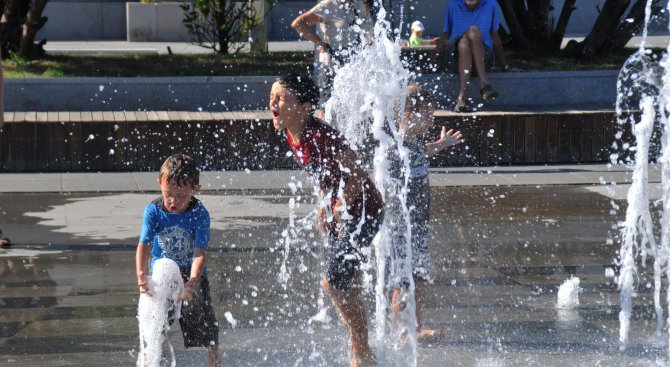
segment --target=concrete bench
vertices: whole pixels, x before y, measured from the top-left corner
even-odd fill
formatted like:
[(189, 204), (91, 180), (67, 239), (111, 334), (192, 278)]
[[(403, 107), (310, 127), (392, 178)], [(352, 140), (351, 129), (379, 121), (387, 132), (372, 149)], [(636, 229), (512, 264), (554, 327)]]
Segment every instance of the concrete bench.
[[(5, 112), (5, 125), (0, 133), (0, 167), (3, 172), (46, 171), (141, 171), (158, 169), (165, 157), (176, 152), (185, 152), (197, 157), (205, 169), (216, 170), (269, 169), (296, 169), (293, 159), (287, 156), (288, 149), (281, 135), (272, 128), (270, 111), (250, 111), (209, 112), (205, 111), (91, 111)], [(608, 161), (614, 136), (619, 127), (612, 110), (554, 110), (538, 108), (532, 111), (492, 111), (463, 114), (446, 111), (436, 111), (435, 137), (442, 125), (464, 132), (465, 144), (440, 154), (431, 161), (433, 166), (565, 163), (600, 163)]]

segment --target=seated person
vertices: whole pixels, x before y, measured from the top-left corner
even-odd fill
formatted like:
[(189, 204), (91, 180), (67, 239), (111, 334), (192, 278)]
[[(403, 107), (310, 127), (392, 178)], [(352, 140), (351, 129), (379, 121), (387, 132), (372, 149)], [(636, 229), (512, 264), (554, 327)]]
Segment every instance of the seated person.
[(501, 66), (502, 71), (510, 70), (503, 51), (502, 41), (498, 33), (499, 24), (502, 16), (501, 9), (495, 0), (452, 0), (446, 7), (443, 34), (437, 45), (436, 52), (436, 60), (445, 60), (448, 69), (460, 75), (460, 89), (455, 110), (457, 112), (467, 112), (471, 111), (468, 101), (468, 89), (471, 76), (478, 76), (480, 81), (480, 93), (483, 100), (488, 101), (498, 96), (498, 92), (490, 85), (486, 72), (497, 60)]

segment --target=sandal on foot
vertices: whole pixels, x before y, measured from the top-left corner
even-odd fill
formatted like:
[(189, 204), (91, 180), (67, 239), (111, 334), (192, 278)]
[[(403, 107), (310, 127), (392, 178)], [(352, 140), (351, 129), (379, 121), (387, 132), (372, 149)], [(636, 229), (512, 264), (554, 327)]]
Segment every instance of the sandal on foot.
[(498, 92), (493, 89), (493, 87), (489, 84), (484, 84), (484, 86), (480, 89), (480, 93), (483, 100), (485, 101), (489, 101), (497, 97), (498, 96)]
[(458, 99), (457, 102), (456, 107), (455, 105), (454, 111), (460, 113), (464, 113), (471, 112), (471, 109), (469, 105), (466, 101), (462, 99)]

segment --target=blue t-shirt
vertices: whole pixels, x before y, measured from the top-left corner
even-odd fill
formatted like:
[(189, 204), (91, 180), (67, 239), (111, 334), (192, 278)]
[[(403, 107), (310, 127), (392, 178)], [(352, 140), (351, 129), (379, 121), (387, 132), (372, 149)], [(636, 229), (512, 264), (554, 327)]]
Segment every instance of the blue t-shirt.
[(469, 10), (463, 0), (451, 0), (447, 6), (445, 12), (443, 32), (450, 34), (449, 40), (452, 40), (463, 35), (472, 25), (478, 26), (481, 32), (483, 43), (493, 50), (493, 43), (491, 33), (498, 30), (502, 14), (498, 3), (494, 0), (481, 0), (478, 6), (472, 11)]
[(159, 197), (147, 206), (144, 212), (142, 230), (139, 243), (149, 244), (153, 242), (151, 268), (157, 259), (166, 258), (174, 260), (179, 266), (182, 273), (190, 273), (195, 248), (207, 249), (210, 236), (210, 217), (208, 212), (199, 200), (193, 198), (186, 211), (179, 213), (171, 213), (166, 210), (163, 204), (163, 198)]

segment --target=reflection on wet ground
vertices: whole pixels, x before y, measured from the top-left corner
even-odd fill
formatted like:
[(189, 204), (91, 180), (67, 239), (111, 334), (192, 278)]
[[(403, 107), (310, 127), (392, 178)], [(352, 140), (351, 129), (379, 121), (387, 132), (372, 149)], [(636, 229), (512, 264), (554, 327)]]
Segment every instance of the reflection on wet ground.
[[(445, 328), (447, 338), (422, 345), (419, 351), (419, 366), (615, 365), (641, 366), (663, 364), (667, 361), (667, 340), (658, 342), (654, 336), (655, 320), (651, 288), (645, 286), (650, 280), (640, 276), (629, 346), (621, 351), (618, 344), (618, 294), (613, 279), (604, 276), (616, 254), (615, 226), (626, 206), (618, 200), (619, 210), (613, 212), (611, 199), (582, 186), (432, 188), (433, 216), (431, 237), (432, 279), (425, 307), (425, 326)], [(123, 234), (102, 246), (101, 233), (48, 222), (46, 212), (62, 210), (69, 203), (87, 201), (99, 206), (98, 198), (105, 197), (131, 211), (143, 206), (151, 199), (117, 195), (80, 195), (35, 194), (29, 195), (0, 195), (4, 210), (0, 221), (29, 236), (31, 230), (56, 239), (51, 244), (21, 245), (0, 252), (0, 365), (53, 366), (100, 366), (133, 365), (138, 342), (136, 313), (137, 299), (134, 271), (135, 236)], [(266, 194), (254, 196), (212, 196), (205, 205), (238, 206), (230, 215), (217, 217), (208, 262), (214, 302), (220, 323), (223, 360), (229, 366), (347, 365), (347, 343), (333, 308), (329, 309), (330, 322), (308, 321), (319, 311), (320, 241), (313, 233), (304, 233), (304, 245), (291, 249), (288, 261), (291, 277), (286, 289), (277, 279), (283, 255), (274, 246), (286, 224), (286, 198)], [(572, 311), (555, 309), (557, 287), (571, 275), (581, 278), (580, 306)], [(202, 349), (184, 350), (177, 331), (172, 336), (180, 366), (203, 366), (205, 353)], [(139, 232), (139, 213), (124, 222), (135, 232)], [(307, 215), (311, 207), (307, 202), (298, 214)], [(262, 202), (271, 204), (264, 210), (257, 209)], [(368, 294), (369, 306), (374, 295)]]

